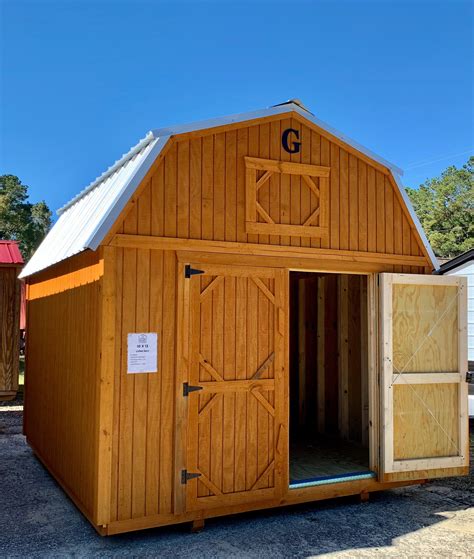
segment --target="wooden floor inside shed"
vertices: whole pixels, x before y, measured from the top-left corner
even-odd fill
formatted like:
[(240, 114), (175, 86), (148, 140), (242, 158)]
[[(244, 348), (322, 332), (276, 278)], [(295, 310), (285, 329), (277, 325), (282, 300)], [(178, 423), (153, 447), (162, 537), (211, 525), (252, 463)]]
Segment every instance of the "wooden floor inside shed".
[(326, 477), (338, 477), (342, 475), (357, 474), (369, 471), (369, 459), (367, 449), (355, 443), (327, 437), (318, 437), (311, 440), (301, 440), (291, 444), (290, 455), (290, 483)]

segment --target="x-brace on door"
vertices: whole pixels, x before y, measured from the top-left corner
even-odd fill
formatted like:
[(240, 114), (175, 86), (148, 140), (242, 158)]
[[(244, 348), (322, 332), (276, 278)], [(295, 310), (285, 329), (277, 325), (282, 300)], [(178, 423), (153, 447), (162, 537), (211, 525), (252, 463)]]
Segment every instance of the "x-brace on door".
[(193, 265), (200, 271), (189, 277), (189, 365), (188, 400), (186, 506), (187, 510), (212, 506), (221, 506), (279, 497), (288, 484), (288, 413), (285, 398), (285, 357), (287, 273), (282, 270), (233, 266), (220, 267), (203, 265)]
[(393, 274), (381, 274), (379, 279), (381, 320), (382, 479), (389, 479), (391, 474), (398, 474), (397, 479), (413, 479), (413, 472), (420, 472), (420, 478), (448, 475), (456, 469), (468, 466), (469, 454), (466, 371), (467, 367), (467, 285), (465, 278), (454, 276), (440, 276)]

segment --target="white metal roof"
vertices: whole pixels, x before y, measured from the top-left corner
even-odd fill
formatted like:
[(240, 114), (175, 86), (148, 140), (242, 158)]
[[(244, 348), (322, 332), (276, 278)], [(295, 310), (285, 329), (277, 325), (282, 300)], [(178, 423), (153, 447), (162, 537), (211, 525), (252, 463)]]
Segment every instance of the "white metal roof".
[(125, 205), (124, 201), (129, 189), (135, 190), (159, 152), (162, 142), (148, 134), (146, 138), (71, 201), (58, 211), (60, 216), (23, 270), (19, 277), (23, 278), (46, 268), (86, 249), (96, 249), (109, 229), (111, 220), (116, 221), (110, 214), (117, 215)]
[(21, 273), (20, 278), (27, 277), (86, 249), (96, 250), (128, 202), (153, 163), (171, 136), (189, 132), (237, 123), (290, 112), (295, 112), (390, 170), (393, 175), (436, 270), (439, 265), (399, 178), (403, 171), (397, 167), (315, 117), (295, 100), (294, 101), (257, 111), (153, 130), (126, 154), (69, 202), (58, 210), (59, 218)]

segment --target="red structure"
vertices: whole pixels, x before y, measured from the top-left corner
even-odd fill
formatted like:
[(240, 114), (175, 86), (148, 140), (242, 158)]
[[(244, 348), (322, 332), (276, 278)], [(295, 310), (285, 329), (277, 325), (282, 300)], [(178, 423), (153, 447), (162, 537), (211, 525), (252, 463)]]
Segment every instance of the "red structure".
[(18, 274), (24, 263), (17, 241), (1, 240), (0, 245), (0, 364), (0, 400), (15, 399), (18, 388), (20, 340), (20, 315), (23, 315), (23, 330), (25, 327), (25, 299), (21, 297), (22, 283), (18, 278)]

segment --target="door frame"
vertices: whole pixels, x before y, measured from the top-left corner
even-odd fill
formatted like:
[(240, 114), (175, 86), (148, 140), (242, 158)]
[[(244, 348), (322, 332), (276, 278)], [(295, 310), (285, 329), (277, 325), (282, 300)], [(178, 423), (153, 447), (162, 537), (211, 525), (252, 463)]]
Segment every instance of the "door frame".
[[(176, 251), (178, 277), (177, 288), (177, 311), (175, 411), (174, 490), (174, 514), (183, 514), (186, 510), (186, 485), (181, 484), (180, 471), (186, 468), (188, 399), (182, 397), (182, 386), (189, 378), (188, 366), (189, 320), (189, 304), (184, 303), (189, 300), (189, 283), (184, 280), (185, 264), (191, 262), (214, 266), (227, 265), (216, 255), (209, 253), (191, 253), (184, 251)], [(368, 376), (368, 387), (369, 455), (369, 469), (377, 475), (376, 480), (380, 480), (381, 451), (380, 444), (380, 398), (379, 381), (380, 377), (379, 354), (380, 325), (379, 320), (378, 272), (345, 269), (343, 264), (339, 270), (326, 269), (320, 263), (318, 268), (294, 267), (282, 266), (280, 270), (286, 275), (285, 326), (286, 335), (283, 344), (285, 369), (289, 371), (290, 352), (289, 319), (290, 294), (289, 274), (294, 271), (314, 273), (360, 275), (367, 277), (367, 326), (368, 352), (367, 356)], [(289, 459), (286, 468), (286, 483), (282, 490), (282, 497), (296, 491), (303, 494), (321, 490), (328, 484), (292, 490), (289, 485)], [(285, 402), (289, 419), (289, 373), (285, 385)], [(285, 446), (289, 448), (289, 426), (288, 424)], [(245, 262), (243, 264), (252, 267), (256, 267)]]
[[(365, 276), (367, 280), (366, 314), (367, 318), (367, 374), (368, 396), (368, 408), (369, 470), (377, 475), (377, 479), (379, 478), (381, 454), (380, 449), (380, 398), (379, 381), (380, 377), (379, 356), (379, 313), (378, 290), (378, 273), (358, 271), (348, 271), (343, 269), (336, 271), (323, 269), (287, 268), (288, 277), (291, 272), (304, 272), (318, 274), (345, 275), (352, 275)], [(290, 303), (289, 290), (290, 285), (288, 280), (287, 309), (287, 330), (289, 334)], [(289, 359), (289, 351), (290, 337), (288, 333), (286, 344), (286, 365), (289, 371), (290, 364)], [(288, 374), (287, 387), (287, 392), (289, 395), (289, 385), (290, 379)], [(315, 487), (309, 487), (301, 490), (311, 490)], [(328, 484), (321, 484), (322, 487)]]

